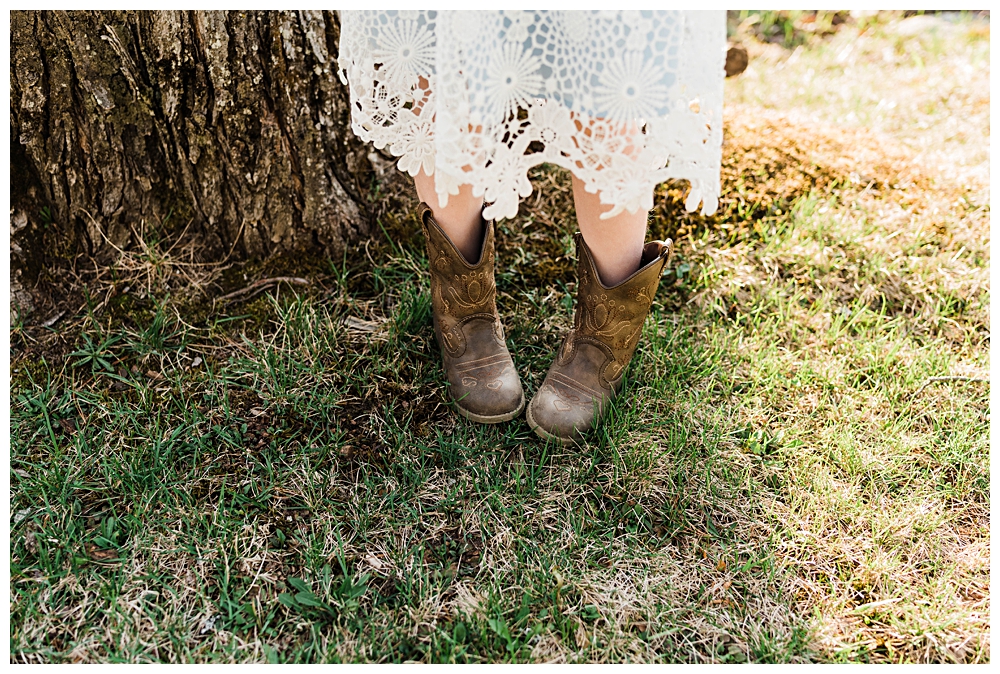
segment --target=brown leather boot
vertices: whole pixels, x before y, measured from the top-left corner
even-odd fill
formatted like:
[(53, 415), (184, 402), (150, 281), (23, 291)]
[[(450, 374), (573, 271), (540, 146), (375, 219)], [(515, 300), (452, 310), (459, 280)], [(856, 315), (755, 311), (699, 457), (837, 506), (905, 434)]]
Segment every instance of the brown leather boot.
[(574, 327), (564, 339), (542, 385), (527, 407), (527, 421), (539, 436), (567, 445), (582, 440), (584, 434), (598, 423), (611, 400), (616, 396), (624, 380), (625, 369), (632, 357), (658, 286), (660, 274), (669, 261), (673, 248), (671, 240), (645, 243), (639, 270), (619, 284), (609, 288), (601, 283), (593, 258), (581, 234), (576, 233), (576, 244), (579, 260), (579, 282)]
[(422, 202), (420, 206), (420, 217), (426, 238), (431, 280), (431, 292), (434, 330), (443, 356), (444, 368), (451, 386), (451, 395), (460, 414), (473, 421), (490, 424), (509, 420), (521, 413), (525, 403), (523, 389), (505, 342), (504, 332), (496, 309), (494, 273), (494, 225), (492, 221), (483, 223), (485, 231), (479, 259), (474, 266), (467, 261), (434, 219), (431, 208)]

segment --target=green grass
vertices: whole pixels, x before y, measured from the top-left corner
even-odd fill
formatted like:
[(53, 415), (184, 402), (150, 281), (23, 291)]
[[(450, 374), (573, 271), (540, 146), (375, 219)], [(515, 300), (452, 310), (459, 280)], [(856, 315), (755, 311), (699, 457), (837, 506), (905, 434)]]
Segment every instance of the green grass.
[[(798, 194), (790, 211), (761, 216), (734, 235), (696, 227), (680, 240), (677, 261), (664, 278), (621, 399), (584, 449), (547, 446), (520, 420), (488, 428), (452, 413), (432, 329), (422, 241), (411, 214), (391, 216), (369, 247), (318, 269), (305, 289), (283, 287), (245, 301), (213, 306), (171, 284), (170, 251), (146, 250), (158, 267), (130, 266), (133, 289), (49, 330), (15, 322), (11, 419), (11, 661), (21, 662), (116, 661), (253, 661), (618, 662), (989, 661), (989, 383), (931, 376), (988, 376), (989, 208), (975, 156), (938, 137), (933, 156), (961, 156), (973, 184), (957, 199), (945, 178), (924, 197), (942, 206), (936, 213), (860, 187)], [(537, 389), (572, 314), (571, 199), (565, 174), (542, 168), (532, 178), (546, 190), (499, 230), (499, 306), (528, 395)], [(933, 68), (971, 41), (919, 55)], [(750, 106), (739, 79), (726, 93), (738, 105)]]

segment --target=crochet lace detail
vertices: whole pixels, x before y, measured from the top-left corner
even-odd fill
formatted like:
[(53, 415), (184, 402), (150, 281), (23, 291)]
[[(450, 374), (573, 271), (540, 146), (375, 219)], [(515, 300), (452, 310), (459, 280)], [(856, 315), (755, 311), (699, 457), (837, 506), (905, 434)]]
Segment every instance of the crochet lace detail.
[(615, 207), (601, 217), (652, 209), (652, 187), (667, 179), (687, 179), (691, 184), (685, 207), (711, 214), (718, 205), (726, 19), (722, 11), (394, 11), (343, 10), (339, 60), (341, 79), (351, 87), (352, 127), (356, 135), (399, 158), (397, 167), (415, 177), (421, 168), (434, 176), (441, 207), (465, 183), (488, 203), (485, 218), (514, 218), (521, 198), (532, 193), (527, 170), (546, 161), (571, 170), (602, 203)]

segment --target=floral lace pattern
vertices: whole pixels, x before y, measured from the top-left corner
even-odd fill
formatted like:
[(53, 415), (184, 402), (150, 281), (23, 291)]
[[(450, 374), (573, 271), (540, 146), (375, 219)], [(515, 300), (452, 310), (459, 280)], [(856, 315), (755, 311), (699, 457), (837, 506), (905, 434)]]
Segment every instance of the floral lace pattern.
[(602, 203), (614, 206), (601, 217), (652, 209), (652, 187), (667, 179), (687, 179), (691, 184), (685, 207), (711, 214), (718, 205), (726, 19), (722, 11), (397, 11), (343, 10), (339, 62), (341, 79), (351, 87), (352, 129), (360, 137), (399, 158), (398, 168), (414, 176), (421, 170), (434, 175), (441, 207), (465, 183), (486, 200), (485, 218), (515, 218), (520, 198), (532, 193), (527, 171), (545, 161), (570, 169)]

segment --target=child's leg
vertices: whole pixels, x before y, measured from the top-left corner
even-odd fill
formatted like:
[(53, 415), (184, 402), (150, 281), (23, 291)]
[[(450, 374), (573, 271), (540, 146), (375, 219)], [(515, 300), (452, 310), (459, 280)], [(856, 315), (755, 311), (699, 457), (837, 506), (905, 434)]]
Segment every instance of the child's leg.
[(631, 215), (627, 211), (603, 221), (599, 216), (612, 208), (600, 203), (599, 195), (587, 193), (583, 182), (573, 176), (574, 197), (581, 236), (577, 238), (578, 272), (577, 305), (574, 327), (565, 338), (541, 386), (527, 408), (527, 423), (541, 437), (566, 444), (582, 441), (586, 433), (600, 421), (611, 401), (619, 394), (625, 370), (631, 359), (658, 285), (660, 275), (669, 258), (670, 247), (662, 242), (644, 243), (648, 214), (644, 210)]
[[(460, 186), (458, 195), (450, 195), (446, 208), (440, 208), (433, 177), (422, 170), (413, 178), (419, 199), (430, 207), (435, 220), (451, 241), (467, 260), (474, 265), (478, 260), (483, 238), (483, 231), (481, 213), (484, 201), (482, 197), (473, 197), (472, 186), (467, 184)], [(420, 77), (418, 86), (425, 96), (416, 101), (413, 112), (419, 116), (422, 112), (430, 86), (428, 79)]]
[(418, 197), (431, 208), (434, 218), (456, 247), (471, 265), (477, 263), (482, 243), (483, 231), (481, 213), (484, 201), (482, 197), (473, 197), (472, 186), (467, 184), (460, 186), (459, 195), (450, 195), (446, 208), (440, 208), (435, 188), (434, 177), (427, 175), (422, 169), (414, 179)]
[[(574, 199), (578, 225), (585, 241), (593, 256), (595, 265), (604, 285), (609, 287), (617, 285), (639, 269), (645, 238), (648, 213), (642, 210), (632, 214), (626, 211), (606, 220), (599, 219), (601, 214), (611, 210), (613, 206), (600, 204), (600, 194), (587, 192), (584, 183), (574, 174), (572, 178)], [(623, 127), (605, 129), (603, 133), (621, 134), (628, 141), (623, 153), (636, 158), (641, 150), (641, 131), (635, 122)], [(592, 134), (595, 125), (604, 120), (596, 119), (587, 123), (577, 122), (578, 130), (588, 137)]]
[(615, 286), (639, 269), (646, 232), (648, 212), (640, 210), (633, 214), (626, 211), (606, 220), (601, 220), (599, 215), (610, 210), (613, 206), (600, 204), (599, 194), (586, 192), (583, 182), (574, 175), (572, 179), (576, 214), (580, 230), (592, 254), (603, 284), (608, 287)]
[[(520, 380), (506, 344), (495, 301), (493, 226), (482, 219), (483, 197), (473, 197), (471, 184), (460, 185), (458, 195), (450, 195), (446, 208), (440, 208), (435, 186), (435, 178), (422, 170), (413, 178), (418, 196), (423, 203), (419, 210), (427, 243), (431, 289), (432, 320), (456, 411), (470, 420), (481, 423), (497, 423), (512, 419), (521, 413), (526, 401)], [(420, 87), (426, 91), (430, 84), (421, 77)], [(419, 102), (414, 111), (419, 115), (424, 103)]]

